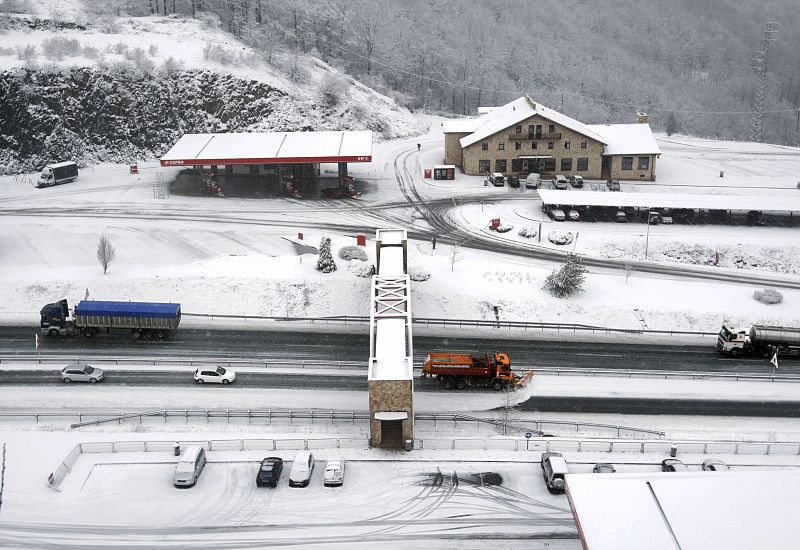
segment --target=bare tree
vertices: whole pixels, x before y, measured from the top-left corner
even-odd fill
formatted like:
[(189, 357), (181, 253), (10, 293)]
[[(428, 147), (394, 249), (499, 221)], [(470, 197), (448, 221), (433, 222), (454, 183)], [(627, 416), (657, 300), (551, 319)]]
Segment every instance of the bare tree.
[(116, 251), (114, 247), (104, 234), (100, 238), (96, 253), (98, 261), (102, 265), (105, 275), (109, 265), (114, 259), (116, 255)]
[(628, 281), (628, 280), (630, 276), (634, 270), (635, 269), (633, 263), (629, 262), (625, 262), (623, 265), (623, 268), (625, 272), (625, 281), (627, 285)]
[(460, 242), (455, 242), (452, 246), (450, 257), (451, 267), (451, 272), (455, 271), (454, 270), (454, 266), (456, 262), (462, 259), (461, 252), (460, 248), (462, 243)]

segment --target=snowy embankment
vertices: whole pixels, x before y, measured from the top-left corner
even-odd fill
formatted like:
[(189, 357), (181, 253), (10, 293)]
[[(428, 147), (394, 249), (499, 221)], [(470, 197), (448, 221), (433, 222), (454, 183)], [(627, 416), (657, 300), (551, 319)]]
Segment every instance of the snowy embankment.
[(65, 23), (26, 17), (0, 17), (4, 45), (0, 50), (0, 82), (5, 92), (0, 118), (10, 122), (0, 127), (6, 146), (0, 148), (0, 170), (10, 173), (29, 170), (67, 157), (89, 165), (105, 161), (122, 162), (150, 159), (166, 152), (183, 133), (307, 130), (373, 130), (378, 140), (417, 134), (426, 127), (396, 103), (310, 55), (290, 60), (286, 54), (273, 54), (267, 62), (261, 54), (217, 28), (192, 19), (152, 16), (120, 19), (101, 25)]

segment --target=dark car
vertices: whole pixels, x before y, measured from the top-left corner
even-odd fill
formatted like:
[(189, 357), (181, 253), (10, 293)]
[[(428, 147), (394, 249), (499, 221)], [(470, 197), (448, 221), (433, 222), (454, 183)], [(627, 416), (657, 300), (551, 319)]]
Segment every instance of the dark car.
[(747, 213), (747, 225), (762, 226), (766, 225), (762, 215), (762, 212), (758, 211), (752, 211), (752, 210)]
[(266, 486), (277, 487), (278, 481), (282, 472), (283, 462), (281, 458), (277, 457), (268, 457), (262, 460), (256, 478), (256, 486), (261, 487)]
[(519, 188), (520, 186), (520, 182), (519, 177), (511, 175), (507, 177), (508, 185), (513, 188)]
[(620, 184), (618, 180), (613, 180), (609, 179), (606, 183), (607, 187), (612, 191), (620, 191)]
[(593, 469), (593, 473), (615, 473), (616, 470), (613, 464), (607, 463), (597, 463)]

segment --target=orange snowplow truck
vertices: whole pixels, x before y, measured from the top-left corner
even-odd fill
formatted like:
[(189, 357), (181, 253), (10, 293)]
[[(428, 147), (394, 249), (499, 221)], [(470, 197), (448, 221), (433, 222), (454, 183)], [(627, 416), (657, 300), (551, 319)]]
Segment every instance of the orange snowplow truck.
[(426, 355), (421, 376), (435, 378), (445, 389), (473, 387), (490, 387), (495, 390), (500, 390), (509, 386), (513, 388), (523, 385), (531, 375), (532, 371), (521, 377), (512, 371), (508, 354), (496, 352), (492, 355), (474, 355), (467, 353), (430, 353)]

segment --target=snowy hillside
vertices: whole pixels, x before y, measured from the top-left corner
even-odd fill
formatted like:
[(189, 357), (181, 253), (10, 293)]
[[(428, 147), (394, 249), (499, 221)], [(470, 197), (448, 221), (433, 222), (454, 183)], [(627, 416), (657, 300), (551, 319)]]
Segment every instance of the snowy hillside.
[(108, 20), (93, 25), (37, 19), (30, 16), (3, 16), (0, 20), (4, 47), (0, 47), (0, 81), (5, 97), (0, 110), (0, 168), (7, 173), (34, 169), (45, 162), (74, 157), (87, 163), (144, 159), (160, 156), (185, 132), (357, 129), (372, 129), (379, 139), (414, 135), (425, 129), (407, 110), (313, 57), (273, 55), (270, 60), (215, 27), (196, 20), (157, 16)]

